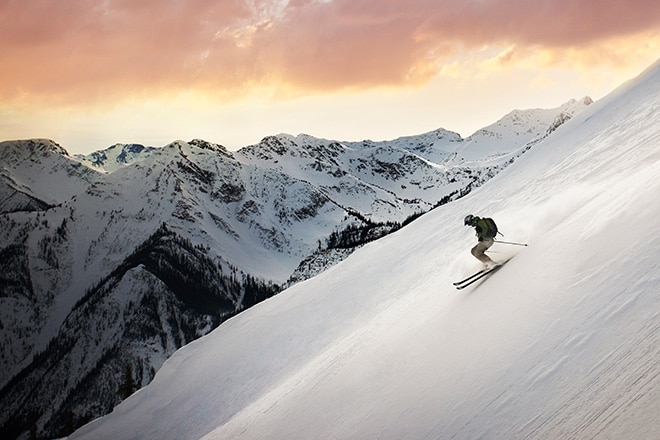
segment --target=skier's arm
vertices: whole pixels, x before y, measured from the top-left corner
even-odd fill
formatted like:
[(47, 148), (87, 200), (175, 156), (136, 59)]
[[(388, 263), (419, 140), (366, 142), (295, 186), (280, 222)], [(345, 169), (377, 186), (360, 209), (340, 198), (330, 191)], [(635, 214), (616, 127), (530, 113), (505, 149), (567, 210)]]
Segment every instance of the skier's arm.
[(479, 241), (483, 241), (485, 232), (486, 232), (486, 229), (480, 220), (476, 225), (475, 228), (477, 238), (478, 236)]

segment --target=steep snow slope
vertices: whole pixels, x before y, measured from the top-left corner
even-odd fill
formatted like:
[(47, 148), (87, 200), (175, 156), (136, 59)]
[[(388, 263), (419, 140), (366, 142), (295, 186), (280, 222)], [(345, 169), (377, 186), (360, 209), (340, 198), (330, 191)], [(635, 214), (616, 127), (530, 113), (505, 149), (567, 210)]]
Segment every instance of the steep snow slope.
[[(255, 439), (262, 438), (528, 438), (659, 438), (660, 378), (660, 262), (660, 206), (658, 202), (660, 165), (660, 62), (646, 72), (574, 118), (489, 183), (462, 200), (437, 209), (394, 234), (361, 249), (335, 267), (235, 317), (210, 334), (179, 350), (160, 370), (151, 384), (118, 406), (113, 413), (82, 428), (69, 438)], [(494, 216), (507, 238), (531, 243), (525, 250), (498, 244), (492, 249), (495, 260), (518, 254), (505, 267), (477, 287), (456, 293), (450, 282), (479, 268), (468, 250), (474, 240), (461, 221), (466, 212)]]

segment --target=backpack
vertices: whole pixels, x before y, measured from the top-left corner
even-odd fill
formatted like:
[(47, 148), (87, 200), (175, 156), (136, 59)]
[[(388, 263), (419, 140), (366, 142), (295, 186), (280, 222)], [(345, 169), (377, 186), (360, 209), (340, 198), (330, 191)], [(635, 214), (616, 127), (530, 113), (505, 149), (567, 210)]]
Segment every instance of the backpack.
[(482, 218), (483, 222), (487, 227), (486, 233), (485, 231), (484, 236), (486, 238), (493, 238), (497, 235), (498, 231), (498, 230), (497, 226), (492, 218)]

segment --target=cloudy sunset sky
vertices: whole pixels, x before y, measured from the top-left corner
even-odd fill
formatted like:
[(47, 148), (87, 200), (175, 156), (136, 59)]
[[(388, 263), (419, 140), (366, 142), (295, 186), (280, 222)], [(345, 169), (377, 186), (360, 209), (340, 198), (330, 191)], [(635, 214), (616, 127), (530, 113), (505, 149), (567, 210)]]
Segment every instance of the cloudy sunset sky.
[(281, 133), (304, 134), (340, 140), (384, 140), (444, 128), (468, 136), (514, 109), (557, 107), (569, 99), (588, 95), (597, 100), (660, 58), (660, 4), (655, 0), (183, 0), (0, 0), (0, 140), (50, 137), (72, 153), (88, 153), (118, 142), (161, 146), (178, 139), (201, 138), (234, 149), (258, 142), (264, 136)]

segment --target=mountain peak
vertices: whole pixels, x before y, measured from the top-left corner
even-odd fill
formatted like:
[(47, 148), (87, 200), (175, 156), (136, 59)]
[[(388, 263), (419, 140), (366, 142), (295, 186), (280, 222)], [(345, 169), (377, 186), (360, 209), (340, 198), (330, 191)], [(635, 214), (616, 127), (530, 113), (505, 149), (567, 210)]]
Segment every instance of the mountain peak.
[(479, 130), (467, 138), (465, 144), (457, 150), (458, 156), (467, 161), (483, 158), (485, 156), (494, 156), (512, 152), (531, 142), (535, 142), (546, 136), (593, 102), (588, 96), (580, 100), (572, 99), (556, 108), (548, 109), (540, 109), (514, 110), (492, 124)]
[(230, 152), (222, 145), (213, 143), (200, 139), (193, 139), (188, 143), (202, 149), (205, 149), (221, 153), (226, 155)]
[(80, 162), (89, 167), (102, 170), (106, 172), (113, 172), (118, 169), (150, 156), (157, 149), (153, 147), (146, 147), (140, 144), (125, 144), (117, 143), (104, 150), (96, 151), (86, 155), (77, 155), (75, 156)]
[(56, 154), (69, 157), (69, 153), (57, 143), (50, 139), (46, 139), (34, 138), (36, 139), (19, 140), (0, 142), (0, 154), (7, 154), (11, 152), (22, 157), (29, 157), (35, 154)]

